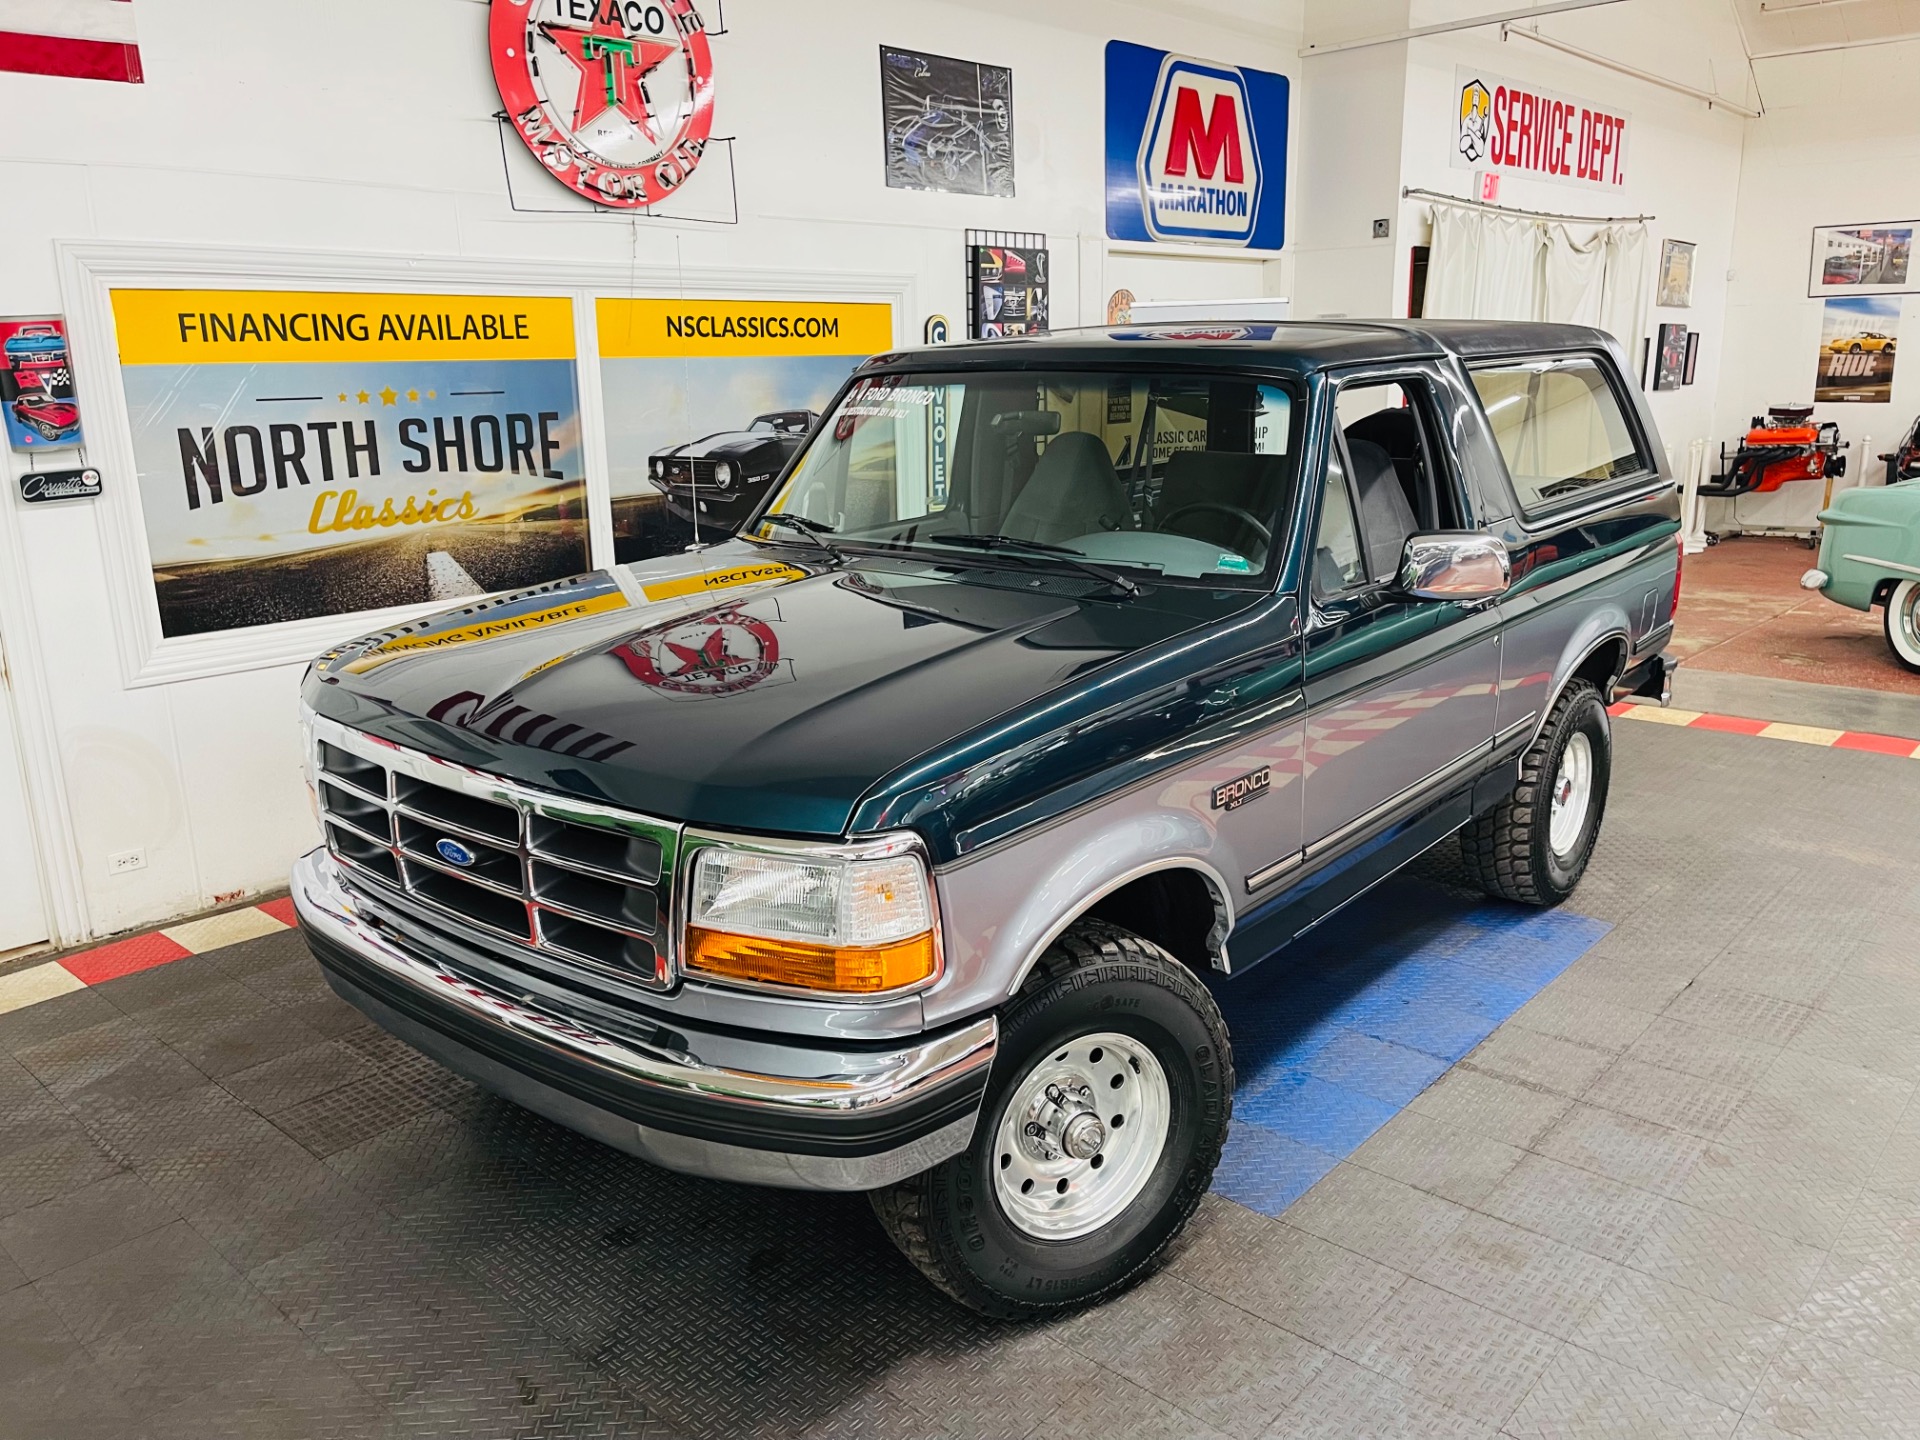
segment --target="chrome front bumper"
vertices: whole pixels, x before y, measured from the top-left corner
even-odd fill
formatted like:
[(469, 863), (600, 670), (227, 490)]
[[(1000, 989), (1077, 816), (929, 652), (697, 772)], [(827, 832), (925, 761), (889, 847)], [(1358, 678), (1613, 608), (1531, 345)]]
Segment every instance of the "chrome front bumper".
[(380, 1025), (462, 1074), (536, 1112), (667, 1168), (729, 1181), (805, 1189), (864, 1190), (892, 1184), (962, 1151), (969, 1142), (997, 1044), (997, 1022), (990, 1016), (907, 1046), (876, 1050), (832, 1048), (693, 1031), (666, 1012), (638, 1013), (618, 1027), (502, 992), (455, 962), (456, 941), (438, 956), (349, 885), (331, 856), (319, 849), (296, 863), (290, 884), (301, 926), (333, 989)]

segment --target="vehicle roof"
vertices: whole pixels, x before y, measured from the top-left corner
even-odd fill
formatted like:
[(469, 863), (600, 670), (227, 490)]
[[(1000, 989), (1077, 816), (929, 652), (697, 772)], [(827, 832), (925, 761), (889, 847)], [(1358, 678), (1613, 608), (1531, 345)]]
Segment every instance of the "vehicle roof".
[(1604, 332), (1586, 327), (1525, 322), (1458, 320), (1316, 320), (1312, 321), (1222, 320), (1210, 322), (1169, 322), (1062, 330), (1047, 334), (916, 347), (874, 356), (867, 365), (889, 368), (954, 369), (1088, 366), (1100, 368), (1156, 358), (1169, 364), (1248, 363), (1302, 373), (1359, 362), (1457, 357), (1466, 359), (1519, 353), (1611, 348), (1615, 342)]

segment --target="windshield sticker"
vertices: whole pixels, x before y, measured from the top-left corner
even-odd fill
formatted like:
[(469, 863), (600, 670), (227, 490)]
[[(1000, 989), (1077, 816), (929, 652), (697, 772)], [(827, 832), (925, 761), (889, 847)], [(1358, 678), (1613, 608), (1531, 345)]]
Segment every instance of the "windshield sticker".
[(1220, 571), (1244, 574), (1251, 573), (1253, 567), (1245, 557), (1230, 552), (1221, 554), (1216, 562), (1215, 568)]
[(793, 566), (775, 563), (735, 567), (730, 569), (685, 576), (648, 585), (643, 588), (643, 593), (649, 601), (658, 601), (711, 592), (742, 586), (775, 581), (783, 582), (804, 578), (808, 572)]

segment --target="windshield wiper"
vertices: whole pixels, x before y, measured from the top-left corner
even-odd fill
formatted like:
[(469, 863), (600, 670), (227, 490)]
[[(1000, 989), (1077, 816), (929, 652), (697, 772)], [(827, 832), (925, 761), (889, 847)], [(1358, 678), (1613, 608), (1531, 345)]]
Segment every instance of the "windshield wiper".
[(797, 516), (775, 513), (765, 517), (763, 524), (786, 527), (802, 535), (811, 543), (828, 554), (836, 564), (844, 565), (847, 561), (847, 555), (824, 536), (835, 533), (834, 526)]
[(931, 534), (925, 538), (931, 542), (987, 551), (1011, 550), (1058, 558), (1067, 565), (1102, 582), (1124, 596), (1132, 599), (1140, 594), (1140, 587), (1124, 575), (1083, 558), (1071, 548), (1050, 543), (997, 534), (952, 533)]

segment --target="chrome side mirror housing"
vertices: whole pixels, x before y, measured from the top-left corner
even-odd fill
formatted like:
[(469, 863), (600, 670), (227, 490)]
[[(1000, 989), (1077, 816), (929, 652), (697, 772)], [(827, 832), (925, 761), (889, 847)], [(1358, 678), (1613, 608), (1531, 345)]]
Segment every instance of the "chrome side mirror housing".
[(1504, 541), (1483, 532), (1437, 532), (1412, 535), (1405, 545), (1399, 572), (1399, 589), (1418, 600), (1465, 601), (1498, 597), (1507, 591), (1511, 582), (1511, 561)]

